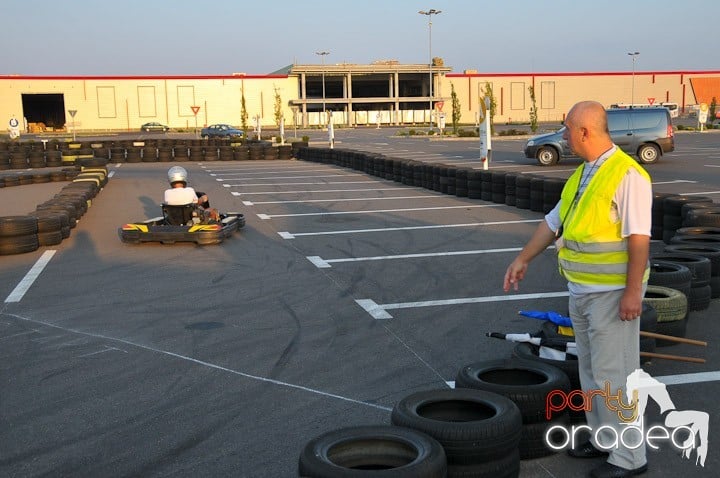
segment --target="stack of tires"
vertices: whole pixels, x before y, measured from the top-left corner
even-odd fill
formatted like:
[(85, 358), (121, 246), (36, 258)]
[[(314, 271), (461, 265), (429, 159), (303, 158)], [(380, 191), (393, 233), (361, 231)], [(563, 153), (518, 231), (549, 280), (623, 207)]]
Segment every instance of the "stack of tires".
[(678, 230), (666, 248), (669, 251), (676, 251), (701, 255), (710, 259), (711, 263), (711, 275), (710, 280), (711, 294), (711, 298), (716, 298), (720, 297), (720, 261), (718, 258), (718, 252), (720, 252), (720, 228), (712, 227), (685, 227)]
[(494, 393), (470, 389), (443, 389), (415, 393), (400, 400), (391, 412), (391, 425), (346, 428), (329, 432), (311, 440), (304, 448), (299, 458), (299, 476), (309, 478), (368, 477), (420, 478), (424, 477), (505, 478), (518, 477), (520, 468), (519, 446), (521, 437), (522, 421), (520, 410), (510, 399)]
[(711, 263), (709, 258), (699, 255), (672, 251), (652, 255), (651, 262), (656, 261), (661, 261), (668, 262), (683, 266), (689, 270), (691, 277), (689, 290), (685, 289), (681, 290), (687, 297), (688, 311), (706, 310), (710, 304), (711, 296), (710, 278), (711, 274)]
[[(662, 219), (663, 235), (662, 240), (668, 244), (678, 229), (687, 225), (696, 225), (694, 224), (683, 224), (690, 219), (686, 216), (690, 214), (691, 208), (686, 205), (700, 203), (712, 203), (712, 198), (705, 196), (687, 196), (671, 195), (662, 197)], [(683, 209), (685, 209), (686, 218), (683, 218)]]
[[(687, 298), (683, 293), (676, 289), (668, 287), (653, 285), (648, 285), (645, 295), (642, 302), (652, 307), (656, 312), (657, 321), (656, 328), (656, 333), (677, 337), (685, 337), (686, 331), (688, 313)], [(674, 342), (659, 339), (655, 341), (657, 347), (666, 347), (676, 344)]]
[(519, 451), (521, 459), (531, 459), (549, 455), (555, 452), (544, 441), (546, 430), (555, 425), (565, 426), (570, 422), (567, 410), (547, 420), (547, 395), (554, 391), (561, 392), (567, 395), (571, 389), (569, 377), (559, 368), (540, 362), (511, 358), (502, 360), (490, 360), (466, 365), (458, 372), (455, 383), (457, 388), (467, 388), (486, 391), (501, 395), (513, 401), (519, 408), (522, 419), (522, 430)]
[(0, 218), (0, 255), (20, 254), (37, 250), (39, 246), (38, 235), (38, 222), (37, 218), (29, 216), (6, 216)]

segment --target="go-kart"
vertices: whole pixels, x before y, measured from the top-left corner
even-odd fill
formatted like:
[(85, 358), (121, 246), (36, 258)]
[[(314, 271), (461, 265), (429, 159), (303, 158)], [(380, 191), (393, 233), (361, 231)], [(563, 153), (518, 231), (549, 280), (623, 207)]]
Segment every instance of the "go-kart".
[(179, 206), (162, 204), (162, 216), (153, 218), (139, 222), (124, 224), (118, 231), (121, 241), (127, 243), (158, 242), (169, 244), (177, 242), (193, 242), (199, 245), (217, 244), (245, 225), (245, 218), (243, 214), (235, 212), (221, 213), (219, 221), (200, 221), (195, 204)]

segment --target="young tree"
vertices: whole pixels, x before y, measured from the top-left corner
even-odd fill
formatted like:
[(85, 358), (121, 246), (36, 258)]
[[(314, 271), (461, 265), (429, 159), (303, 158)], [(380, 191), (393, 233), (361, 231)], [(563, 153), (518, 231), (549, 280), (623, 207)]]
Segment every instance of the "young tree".
[(282, 102), (278, 87), (273, 88), (275, 92), (274, 101), (275, 99), (274, 108), (274, 116), (275, 122), (279, 127), (283, 117), (282, 108)]
[(244, 92), (243, 88), (241, 98), (241, 126), (246, 138), (248, 134), (247, 132), (248, 130), (248, 118), (249, 116), (246, 107), (246, 102)]
[(530, 119), (530, 127), (532, 132), (535, 133), (538, 128), (538, 119), (536, 98), (534, 88), (532, 85), (528, 87), (531, 101), (530, 113), (529, 111)]
[(484, 95), (490, 98), (490, 127), (491, 135), (494, 134), (494, 117), (496, 113), (496, 109), (497, 105), (496, 100), (494, 96), (492, 85), (487, 81), (485, 87)]
[(708, 123), (712, 124), (714, 122), (716, 114), (717, 102), (717, 101), (716, 97), (712, 97), (708, 112)]
[(458, 134), (458, 126), (461, 116), (461, 105), (458, 97), (454, 88), (454, 85), (451, 81), (451, 89), (452, 111), (452, 120), (453, 134)]

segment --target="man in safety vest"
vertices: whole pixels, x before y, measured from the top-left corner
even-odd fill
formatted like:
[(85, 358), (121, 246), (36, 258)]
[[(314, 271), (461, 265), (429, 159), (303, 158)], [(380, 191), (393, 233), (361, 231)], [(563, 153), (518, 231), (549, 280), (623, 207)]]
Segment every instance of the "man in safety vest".
[[(629, 374), (639, 368), (639, 328), (642, 303), (649, 275), (649, 247), (651, 232), (652, 189), (649, 175), (637, 162), (614, 145), (608, 132), (607, 117), (602, 104), (586, 101), (574, 105), (567, 115), (563, 137), (575, 154), (585, 161), (566, 182), (559, 202), (540, 224), (532, 237), (508, 268), (504, 278), (504, 290), (518, 289), (518, 284), (524, 277), (530, 261), (555, 241), (558, 253), (558, 264), (561, 275), (568, 280), (569, 306), (577, 347), (580, 379), (583, 391), (603, 390), (607, 381), (613, 393), (623, 388)], [(608, 456), (607, 462), (592, 470), (590, 477), (622, 477), (638, 475), (647, 471), (644, 438), (634, 433), (626, 433), (626, 443), (641, 444), (635, 449), (611, 442), (616, 436), (604, 427), (613, 426), (618, 434), (624, 429), (616, 412), (607, 406), (603, 397), (596, 396), (592, 403), (592, 410), (586, 412), (587, 423), (593, 432), (590, 440), (567, 451), (570, 456), (580, 458)]]

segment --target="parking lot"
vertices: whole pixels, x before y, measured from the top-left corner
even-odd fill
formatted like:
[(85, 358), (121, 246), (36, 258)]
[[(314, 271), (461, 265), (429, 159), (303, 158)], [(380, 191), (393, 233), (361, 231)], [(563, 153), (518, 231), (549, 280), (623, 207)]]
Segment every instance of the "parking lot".
[[(184, 162), (195, 190), (207, 192), (214, 208), (245, 212), (246, 227), (219, 246), (121, 244), (116, 233), (121, 224), (158, 215), (168, 164), (110, 164), (111, 180), (82, 219), (19, 299), (7, 300), (46, 250), (0, 258), (0, 365), (2, 425), (0, 432), (0, 474), (7, 476), (196, 476), (297, 477), (297, 459), (307, 440), (327, 431), (351, 425), (388, 424), (393, 404), (415, 391), (452, 387), (457, 371), (467, 363), (510, 356), (514, 344), (485, 337), (486, 332), (534, 332), (540, 324), (516, 314), (525, 308), (566, 312), (566, 285), (556, 272), (556, 257), (551, 249), (535, 260), (518, 293), (502, 293), (504, 270), (544, 216), (539, 213), (414, 187), (334, 165), (295, 161)], [(719, 392), (718, 301), (705, 310), (691, 313), (687, 336), (710, 342), (706, 350), (678, 344), (667, 353), (706, 357), (705, 365), (655, 360), (644, 368), (655, 378), (665, 377), (677, 408), (710, 412), (710, 450), (703, 468), (666, 447), (649, 453), (650, 476), (716, 476), (720, 467), (720, 450), (714, 446), (720, 425), (715, 398)], [(720, 196), (720, 134), (678, 135), (676, 151), (649, 168), (656, 191)], [(386, 129), (336, 131), (336, 146), (425, 161), (478, 167), (477, 145), (470, 141), (440, 141), (392, 136)], [(492, 168), (566, 178), (580, 161), (573, 158), (547, 169), (522, 156), (523, 138), (494, 141)], [(521, 463), (521, 477), (582, 477), (599, 462), (578, 460), (559, 454)], [(13, 188), (0, 189), (0, 202), (6, 203)], [(314, 132), (313, 144), (323, 145), (323, 132)]]

